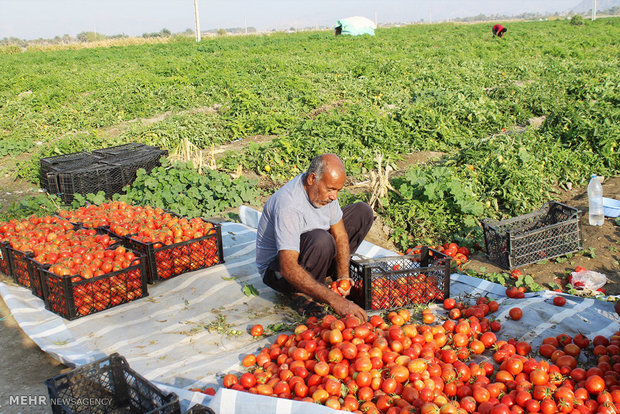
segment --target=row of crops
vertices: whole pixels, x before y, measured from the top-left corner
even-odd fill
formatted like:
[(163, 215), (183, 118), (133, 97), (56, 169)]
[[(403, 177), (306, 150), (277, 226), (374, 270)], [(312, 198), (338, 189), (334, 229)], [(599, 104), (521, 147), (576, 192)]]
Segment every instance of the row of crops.
[[(377, 152), (392, 164), (413, 151), (438, 151), (445, 154), (438, 163), (415, 165), (392, 182), (395, 189), (379, 211), (394, 230), (393, 238), (403, 246), (472, 233), (480, 218), (514, 216), (536, 208), (553, 197), (554, 187), (569, 182), (580, 185), (593, 173), (609, 176), (620, 172), (618, 41), (620, 34), (620, 19), (610, 17), (576, 27), (565, 21), (511, 23), (506, 38), (492, 38), (489, 24), (461, 25), (452, 24), (422, 25), (377, 30), (376, 37), (334, 37), (330, 32), (320, 32), (208, 39), (198, 43), (184, 39), (165, 44), (0, 54), (0, 156), (4, 157), (3, 166), (16, 176), (37, 181), (40, 157), (136, 141), (173, 150), (185, 139), (202, 149), (255, 135), (271, 135), (266, 144), (249, 144), (245, 153), (230, 155), (217, 162), (221, 172), (234, 172), (240, 166), (282, 183), (301, 171), (315, 154), (334, 151), (345, 160), (350, 175), (362, 180), (376, 167)], [(532, 117), (547, 117), (540, 128), (515, 128)], [(343, 202), (366, 196), (343, 194)], [(162, 201), (163, 205), (184, 196), (180, 193)], [(139, 189), (132, 192), (132, 202), (139, 198)], [(150, 122), (126, 122), (146, 118)]]

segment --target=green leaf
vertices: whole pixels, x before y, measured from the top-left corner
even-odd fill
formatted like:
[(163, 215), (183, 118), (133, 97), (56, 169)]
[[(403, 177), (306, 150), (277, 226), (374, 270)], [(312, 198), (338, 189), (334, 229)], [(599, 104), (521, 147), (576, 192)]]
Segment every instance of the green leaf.
[(155, 178), (151, 177), (147, 177), (144, 181), (144, 185), (148, 188), (152, 190), (156, 189), (158, 185), (158, 181)]
[(234, 276), (229, 277), (221, 276), (221, 279), (228, 281), (236, 280), (238, 278)]
[(253, 285), (249, 284), (244, 284), (243, 288), (242, 289), (243, 294), (249, 297), (252, 296), (259, 296), (259, 293)]
[(286, 331), (290, 331), (294, 330), (295, 326), (294, 324), (280, 323), (276, 323), (268, 325), (267, 324), (267, 329), (275, 333)]

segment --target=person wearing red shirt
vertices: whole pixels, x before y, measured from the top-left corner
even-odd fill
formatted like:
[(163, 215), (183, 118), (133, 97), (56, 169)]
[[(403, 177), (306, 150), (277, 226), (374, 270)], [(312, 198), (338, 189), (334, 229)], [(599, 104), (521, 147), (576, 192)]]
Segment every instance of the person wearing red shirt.
[(503, 35), (507, 30), (507, 29), (500, 24), (497, 24), (492, 27), (492, 29), (493, 35), (501, 38)]

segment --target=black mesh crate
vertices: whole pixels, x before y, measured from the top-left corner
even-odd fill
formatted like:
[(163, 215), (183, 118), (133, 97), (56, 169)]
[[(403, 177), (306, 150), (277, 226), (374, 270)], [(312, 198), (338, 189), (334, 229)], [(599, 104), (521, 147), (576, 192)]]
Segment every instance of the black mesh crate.
[(199, 404), (195, 404), (182, 414), (215, 414), (215, 413), (211, 408), (203, 406), (204, 405)]
[(124, 357), (115, 352), (107, 357), (46, 380), (53, 414), (67, 413), (98, 414), (117, 413), (180, 414), (180, 405), (176, 394), (163, 392), (131, 368)]
[(489, 258), (492, 262), (505, 269), (511, 270), (528, 264), (582, 250), (583, 244), (579, 210), (558, 202), (549, 202), (537, 211), (502, 221), (482, 220), (486, 247)]
[(106, 197), (110, 197), (114, 194), (121, 192), (123, 186), (121, 169), (117, 166), (113, 166), (102, 162), (97, 162), (86, 168), (58, 174), (59, 186), (59, 191), (64, 202), (68, 203), (73, 200), (73, 195), (77, 193), (84, 195), (90, 193), (105, 192)]
[(94, 154), (102, 158), (108, 158), (126, 154), (129, 154), (146, 149), (153, 148), (157, 147), (151, 147), (141, 143), (133, 142), (129, 143), (111, 147), (100, 149), (93, 151), (93, 155)]
[(54, 172), (49, 172), (51, 173), (47, 173), (46, 182), (47, 182), (47, 186), (42, 186), (42, 188), (46, 189), (48, 193), (53, 194), (58, 194), (60, 193), (60, 189), (58, 177), (58, 173)]
[(74, 153), (43, 158), (40, 161), (40, 175), (41, 187), (48, 190), (48, 173), (54, 172), (65, 171), (82, 167), (92, 164), (95, 157), (89, 152), (78, 152)]
[(213, 227), (209, 233), (201, 237), (169, 245), (153, 242), (145, 243), (130, 236), (126, 238), (128, 247), (138, 253), (146, 256), (149, 283), (168, 279), (190, 271), (194, 271), (224, 262), (221, 229), (221, 224), (211, 223)]
[(144, 145), (133, 150), (119, 151), (113, 151), (105, 155), (104, 160), (114, 160), (118, 161), (130, 158), (138, 157), (147, 155), (152, 154), (159, 154), (162, 156), (168, 156), (168, 150), (161, 150), (159, 147), (153, 146)]
[(9, 276), (13, 273), (11, 273), (11, 269), (7, 247), (11, 245), (8, 242), (4, 241), (0, 243), (0, 272), (4, 273), (5, 275)]
[(418, 304), (425, 304), (435, 301), (442, 301), (450, 295), (450, 257), (442, 253), (423, 246), (419, 254), (393, 256), (369, 259), (362, 259), (352, 258), (350, 264), (350, 276), (353, 280), (353, 284), (349, 298), (366, 310), (386, 310), (406, 307)]
[(161, 157), (167, 155), (167, 151), (162, 151), (157, 149), (152, 151), (138, 151), (137, 153), (126, 156), (121, 156), (111, 157), (105, 160), (105, 163), (110, 165), (119, 167), (121, 171), (123, 185), (129, 185), (135, 181), (137, 174), (137, 170), (141, 168), (145, 169), (147, 173), (150, 173), (152, 169), (160, 165), (160, 161)]
[(52, 273), (46, 268), (40, 268), (39, 272), (41, 276), (46, 308), (69, 320), (74, 319), (104, 310), (148, 296), (145, 260), (144, 256), (140, 256), (127, 268), (90, 278), (85, 278), (79, 275), (60, 276)]
[(36, 267), (32, 262), (33, 253), (17, 250), (8, 245), (6, 248), (11, 266), (11, 270), (10, 275), (17, 284), (29, 288), (36, 297), (44, 298), (44, 292), (42, 286), (40, 275)]

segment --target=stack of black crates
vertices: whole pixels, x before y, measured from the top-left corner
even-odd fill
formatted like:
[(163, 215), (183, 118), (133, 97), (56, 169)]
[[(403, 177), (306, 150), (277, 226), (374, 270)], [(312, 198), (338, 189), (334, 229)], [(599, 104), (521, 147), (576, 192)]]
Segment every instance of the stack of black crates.
[(148, 172), (160, 164), (160, 157), (169, 155), (167, 151), (160, 148), (139, 143), (131, 143), (127, 144), (88, 152), (80, 152), (41, 159), (40, 181), (42, 187), (51, 194), (59, 195), (65, 203), (69, 203), (73, 200), (74, 194), (86, 194), (104, 191), (107, 198), (122, 191), (124, 186), (131, 184), (135, 180), (137, 170), (143, 168)]

